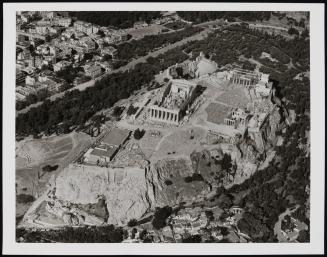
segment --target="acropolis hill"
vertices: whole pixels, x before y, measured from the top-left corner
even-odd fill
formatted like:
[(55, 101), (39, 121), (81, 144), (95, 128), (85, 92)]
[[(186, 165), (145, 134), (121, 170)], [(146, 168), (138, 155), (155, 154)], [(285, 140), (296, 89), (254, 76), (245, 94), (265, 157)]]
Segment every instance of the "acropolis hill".
[[(136, 114), (127, 116), (117, 123), (115, 128), (109, 129), (110, 133), (93, 147), (88, 150), (78, 163), (69, 165), (51, 185), (44, 199), (46, 203), (43, 216), (56, 215), (56, 221), (42, 218), (35, 219), (33, 212), (25, 215), (24, 221), (30, 224), (47, 224), (53, 226), (57, 224), (73, 224), (77, 225), (88, 224), (100, 225), (105, 223), (123, 225), (132, 219), (141, 219), (157, 207), (168, 205), (176, 206), (183, 202), (190, 203), (203, 201), (220, 186), (228, 188), (235, 184), (241, 183), (256, 171), (262, 169), (267, 161), (274, 155), (272, 148), (280, 140), (274, 132), (286, 125), (281, 119), (280, 113), (286, 114), (286, 110), (274, 103), (275, 96), (272, 84), (269, 80), (269, 74), (237, 68), (227, 69), (221, 68), (201, 54), (195, 61), (176, 64), (160, 74), (163, 86), (141, 96), (133, 105), (138, 107)], [(86, 204), (96, 204), (101, 198), (105, 199), (107, 214), (100, 218), (84, 211), (82, 206)], [(228, 172), (224, 171), (219, 163), (227, 153), (231, 158), (233, 168)], [(141, 140), (135, 139), (131, 133), (136, 128), (145, 129), (145, 134)], [(183, 182), (185, 177), (192, 177), (195, 174), (200, 174), (202, 179), (191, 184)], [(202, 154), (209, 163), (215, 160), (208, 168), (199, 158)], [(212, 171), (220, 170), (220, 179), (212, 177)], [(167, 181), (172, 181), (172, 185), (167, 186)], [(208, 180), (209, 186), (203, 182)]]

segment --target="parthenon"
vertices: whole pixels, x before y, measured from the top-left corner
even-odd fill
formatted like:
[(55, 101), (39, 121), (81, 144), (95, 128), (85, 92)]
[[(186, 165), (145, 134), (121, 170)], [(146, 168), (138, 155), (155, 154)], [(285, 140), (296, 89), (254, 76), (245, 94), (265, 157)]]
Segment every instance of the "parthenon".
[(162, 96), (157, 100), (153, 99), (154, 103), (149, 105), (148, 109), (149, 111), (149, 118), (150, 120), (163, 122), (178, 125), (179, 122), (187, 108), (189, 103), (192, 101), (194, 94), (197, 85), (189, 81), (182, 79), (172, 79), (168, 84)]

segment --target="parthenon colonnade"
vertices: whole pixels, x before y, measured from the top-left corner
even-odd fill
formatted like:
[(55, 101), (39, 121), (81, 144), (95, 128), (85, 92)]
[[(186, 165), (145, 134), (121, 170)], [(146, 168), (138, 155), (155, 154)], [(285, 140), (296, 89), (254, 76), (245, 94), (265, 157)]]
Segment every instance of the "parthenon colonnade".
[(235, 84), (239, 85), (248, 86), (252, 83), (250, 82), (252, 81), (243, 79), (236, 77), (235, 76), (232, 80), (232, 83)]
[(177, 123), (178, 121), (178, 114), (173, 112), (169, 112), (169, 111), (152, 108), (150, 110), (150, 118), (158, 120), (170, 122)]

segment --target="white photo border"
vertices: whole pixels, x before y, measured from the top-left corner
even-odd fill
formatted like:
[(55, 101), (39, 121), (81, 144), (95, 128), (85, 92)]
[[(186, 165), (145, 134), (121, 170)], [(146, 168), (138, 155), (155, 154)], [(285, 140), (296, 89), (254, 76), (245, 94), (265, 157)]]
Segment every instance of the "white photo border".
[[(3, 254), (25, 254), (44, 255), (49, 254), (64, 255), (169, 255), (173, 254), (190, 255), (204, 254), (209, 255), (222, 255), (243, 254), (247, 255), (268, 254), (324, 254), (324, 203), (325, 160), (324, 156), (325, 148), (325, 64), (324, 23), (324, 4), (264, 3), (167, 3), (162, 2), (152, 3), (129, 3), (125, 2), (117, 3), (77, 3), (51, 3), (3, 3), (3, 149), (3, 211)], [(47, 11), (152, 11), (164, 10), (169, 11), (310, 11), (310, 48), (311, 124), (311, 183), (310, 232), (311, 238), (310, 243), (294, 243), (290, 244), (276, 243), (268, 243), (236, 244), (232, 243), (206, 244), (186, 244), (178, 243), (172, 244), (164, 243), (160, 244), (94, 243), (19, 243), (15, 242), (15, 89), (15, 73), (16, 17), (16, 11), (37, 11), (35, 10)]]

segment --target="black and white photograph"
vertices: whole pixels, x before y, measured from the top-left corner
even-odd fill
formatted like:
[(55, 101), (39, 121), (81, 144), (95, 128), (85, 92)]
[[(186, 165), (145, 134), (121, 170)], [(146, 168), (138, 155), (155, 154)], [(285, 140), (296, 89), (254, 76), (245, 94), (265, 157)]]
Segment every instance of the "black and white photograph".
[(244, 254), (260, 246), (260, 253), (324, 253), (324, 100), (325, 83), (324, 62), (324, 5), (249, 3), (245, 4), (199, 3), (129, 3), (84, 3), (50, 3), (8, 4), (4, 6), (3, 49), (4, 62), (3, 99), (4, 156), (3, 181), (3, 207), (4, 221), (3, 237), (11, 242), (4, 246), (8, 253), (44, 253), (47, 246), (60, 254), (74, 254), (73, 248), (65, 251), (71, 244), (79, 254), (97, 253), (92, 243), (100, 243), (99, 254), (109, 253), (111, 247), (116, 247), (113, 253), (137, 254), (150, 247), (148, 253), (161, 254), (169, 253), (196, 254), (198, 248), (209, 254), (231, 253)]

